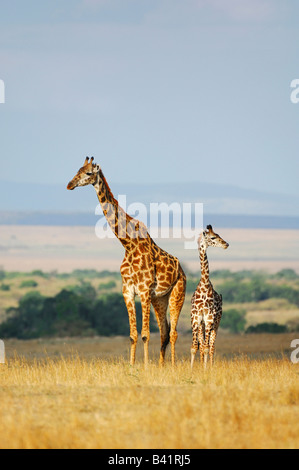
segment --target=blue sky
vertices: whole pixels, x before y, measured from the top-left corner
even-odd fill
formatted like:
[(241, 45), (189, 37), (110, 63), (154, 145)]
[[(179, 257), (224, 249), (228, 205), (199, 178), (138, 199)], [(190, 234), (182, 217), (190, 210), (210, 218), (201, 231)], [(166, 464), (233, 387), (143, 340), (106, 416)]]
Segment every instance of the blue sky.
[(299, 4), (291, 0), (113, 0), (51, 0), (35, 1), (11, 0), (0, 5), (0, 78), (5, 82), (5, 103), (0, 105), (0, 142), (1, 180), (16, 182), (21, 181), (60, 184), (66, 185), (83, 162), (86, 155), (93, 155), (102, 168), (109, 182), (148, 183), (192, 181), (231, 184), (246, 188), (298, 196), (299, 105), (290, 101), (290, 82), (299, 76), (299, 31), (298, 26)]

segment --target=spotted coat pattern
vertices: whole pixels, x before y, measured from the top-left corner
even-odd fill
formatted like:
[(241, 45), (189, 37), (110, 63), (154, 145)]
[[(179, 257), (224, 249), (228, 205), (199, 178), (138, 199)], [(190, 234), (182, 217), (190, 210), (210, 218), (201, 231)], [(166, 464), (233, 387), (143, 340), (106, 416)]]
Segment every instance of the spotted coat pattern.
[(202, 233), (198, 240), (200, 261), (201, 265), (201, 279), (191, 299), (191, 319), (192, 335), (191, 358), (191, 367), (192, 369), (196, 353), (199, 348), (200, 356), (200, 360), (207, 364), (208, 354), (210, 357), (210, 363), (213, 363), (216, 336), (222, 314), (222, 296), (215, 291), (209, 277), (209, 265), (207, 255), (207, 250), (208, 246), (221, 247), (225, 249), (229, 246), (219, 235), (214, 232), (211, 225), (207, 225), (207, 230)]
[[(175, 345), (177, 338), (177, 323), (185, 299), (186, 277), (178, 259), (160, 248), (150, 236), (146, 227), (143, 223), (129, 216), (119, 205), (111, 191), (100, 167), (93, 162), (93, 158), (86, 157), (84, 164), (67, 186), (68, 189), (73, 189), (78, 186), (93, 185), (95, 189), (104, 214), (111, 229), (124, 247), (125, 255), (120, 268), (122, 279), (122, 290), (129, 317), (131, 346), (130, 351), (130, 365), (135, 363), (136, 348), (138, 335), (136, 321), (135, 295), (140, 297), (142, 309), (142, 326), (141, 335), (144, 345), (144, 364), (148, 364), (148, 347), (150, 336), (150, 307), (153, 306), (160, 332), (161, 339), (160, 358), (160, 364), (164, 363), (166, 347), (170, 341), (172, 364), (175, 364)], [(169, 305), (169, 322), (167, 318), (167, 309)]]

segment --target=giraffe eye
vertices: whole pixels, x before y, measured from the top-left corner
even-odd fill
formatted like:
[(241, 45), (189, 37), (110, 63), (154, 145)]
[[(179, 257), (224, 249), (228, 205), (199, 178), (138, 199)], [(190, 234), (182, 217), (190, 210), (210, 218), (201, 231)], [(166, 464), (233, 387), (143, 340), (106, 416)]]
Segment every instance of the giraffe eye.
[(209, 237), (213, 240), (216, 239), (215, 235), (214, 237)]
[(93, 174), (91, 172), (87, 172), (86, 174), (87, 176), (91, 176)]

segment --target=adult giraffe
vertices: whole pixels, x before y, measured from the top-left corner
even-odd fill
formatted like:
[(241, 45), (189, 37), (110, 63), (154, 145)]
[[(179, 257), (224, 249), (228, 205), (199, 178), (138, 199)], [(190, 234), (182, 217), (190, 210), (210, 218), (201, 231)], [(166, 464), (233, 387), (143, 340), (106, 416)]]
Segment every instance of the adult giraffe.
[[(141, 222), (131, 217), (119, 206), (118, 202), (114, 197), (99, 165), (93, 163), (93, 157), (86, 157), (84, 164), (68, 184), (67, 189), (72, 190), (79, 186), (93, 185), (95, 189), (104, 214), (111, 229), (125, 248), (125, 255), (120, 268), (123, 286), (123, 294), (129, 317), (131, 346), (130, 355), (130, 364), (134, 365), (138, 333), (136, 322), (135, 295), (140, 295), (142, 310), (142, 329), (141, 334), (144, 345), (144, 364), (148, 365), (148, 347), (150, 336), (150, 306), (153, 305), (161, 335), (160, 364), (163, 365), (166, 347), (170, 340), (171, 348), (172, 366), (175, 362), (175, 345), (177, 338), (177, 322), (185, 299), (186, 281), (186, 276), (177, 258), (169, 254), (158, 246), (150, 236), (145, 225)], [(167, 308), (169, 304), (170, 326), (167, 319)]]

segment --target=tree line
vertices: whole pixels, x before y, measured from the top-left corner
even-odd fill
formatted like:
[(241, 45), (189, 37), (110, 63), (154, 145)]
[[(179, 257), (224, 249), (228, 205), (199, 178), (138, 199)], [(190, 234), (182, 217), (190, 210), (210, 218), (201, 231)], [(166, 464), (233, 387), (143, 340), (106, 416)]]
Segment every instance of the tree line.
[[(7, 319), (0, 326), (0, 338), (14, 337), (20, 339), (29, 339), (54, 336), (85, 336), (100, 335), (104, 336), (119, 335), (129, 336), (129, 324), (127, 311), (122, 294), (118, 293), (103, 294), (99, 298), (95, 289), (90, 283), (86, 282), (69, 289), (62, 289), (57, 295), (50, 297), (44, 296), (37, 292), (30, 291), (21, 298), (18, 307), (7, 308)], [(142, 316), (140, 303), (136, 302), (137, 327), (141, 330), (141, 322)], [(151, 332), (158, 331), (158, 327), (154, 316), (151, 320)]]
[[(21, 298), (17, 307), (11, 307), (6, 310), (6, 320), (0, 324), (0, 338), (13, 337), (24, 339), (55, 336), (129, 335), (129, 326), (127, 310), (121, 293), (107, 293), (106, 291), (115, 287), (120, 274), (106, 271), (99, 272), (94, 270), (76, 270), (71, 273), (62, 274), (54, 273), (44, 273), (40, 271), (32, 271), (28, 276), (76, 278), (79, 283), (75, 286), (64, 288), (56, 295), (51, 297), (42, 295), (37, 291), (30, 291)], [(246, 328), (246, 310), (236, 305), (236, 308), (226, 308), (226, 304), (239, 304), (262, 301), (272, 298), (282, 298), (299, 308), (299, 276), (291, 269), (285, 269), (271, 276), (246, 270), (233, 273), (228, 270), (221, 270), (212, 272), (212, 283), (217, 282), (216, 290), (221, 293), (223, 298), (224, 310), (220, 326), (234, 333), (275, 332), (283, 332), (288, 330), (287, 325), (263, 323)], [(23, 273), (7, 273), (0, 270), (0, 289), (6, 290), (6, 285), (2, 282), (25, 274)], [(189, 274), (187, 278), (187, 295), (193, 293), (197, 286), (199, 278)], [(140, 332), (142, 319), (141, 304), (136, 301), (137, 325)], [(21, 281), (20, 287), (36, 287), (38, 283), (30, 279)], [(152, 311), (151, 331), (158, 331), (158, 327)], [(89, 281), (96, 278), (101, 279), (97, 291)], [(298, 324), (293, 327), (298, 331)]]

